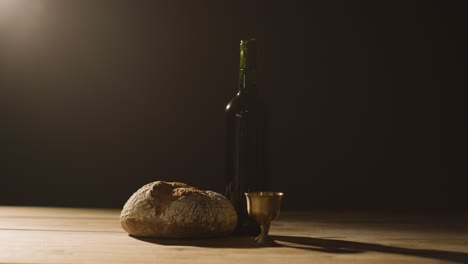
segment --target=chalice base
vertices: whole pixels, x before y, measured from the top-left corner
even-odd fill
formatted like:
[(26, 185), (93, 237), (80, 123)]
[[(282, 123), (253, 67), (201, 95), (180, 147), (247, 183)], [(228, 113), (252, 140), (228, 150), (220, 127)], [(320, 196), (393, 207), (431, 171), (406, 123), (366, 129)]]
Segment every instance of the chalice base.
[(269, 236), (268, 235), (264, 235), (260, 234), (259, 236), (255, 238), (255, 241), (260, 245), (274, 245), (276, 244), (273, 239)]

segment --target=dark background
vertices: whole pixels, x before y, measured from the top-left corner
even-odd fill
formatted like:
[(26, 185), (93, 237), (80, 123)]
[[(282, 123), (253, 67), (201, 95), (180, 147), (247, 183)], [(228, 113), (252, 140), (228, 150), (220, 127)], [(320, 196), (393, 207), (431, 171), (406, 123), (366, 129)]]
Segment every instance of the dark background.
[(466, 11), (457, 1), (216, 1), (119, 1), (3, 0), (0, 7), (0, 205), (28, 205), (121, 207), (128, 197), (143, 184), (156, 180), (179, 181), (223, 193), (225, 137), (224, 107), (237, 90), (239, 39), (256, 37), (258, 41), (258, 86), (268, 106), (270, 120), (269, 171), (269, 189), (285, 192), (284, 208), (292, 210), (309, 209), (468, 209), (465, 118), (466, 56)]

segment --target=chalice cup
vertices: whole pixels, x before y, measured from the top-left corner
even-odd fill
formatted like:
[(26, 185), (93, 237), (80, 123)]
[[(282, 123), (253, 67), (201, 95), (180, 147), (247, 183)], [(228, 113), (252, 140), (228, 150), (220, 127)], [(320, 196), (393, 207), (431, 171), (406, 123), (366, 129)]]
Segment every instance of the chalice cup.
[(271, 221), (275, 219), (279, 215), (280, 211), (281, 201), (284, 194), (280, 192), (247, 192), (245, 194), (247, 202), (247, 211), (250, 217), (260, 224), (261, 228), (261, 233), (255, 240), (259, 244), (267, 245), (270, 244), (274, 244), (273, 240), (268, 236)]

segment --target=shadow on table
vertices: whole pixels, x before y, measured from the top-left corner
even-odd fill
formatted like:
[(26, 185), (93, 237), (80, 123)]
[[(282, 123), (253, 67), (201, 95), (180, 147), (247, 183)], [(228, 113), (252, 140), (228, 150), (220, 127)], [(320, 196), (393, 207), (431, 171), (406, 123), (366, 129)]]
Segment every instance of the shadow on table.
[[(319, 238), (292, 236), (284, 236), (272, 235), (271, 237), (276, 243), (267, 247), (285, 247), (322, 252), (341, 254), (351, 254), (369, 252), (376, 252), (411, 256), (435, 259), (455, 262), (460, 263), (468, 263), (468, 253), (428, 249), (414, 249), (392, 246), (387, 246), (379, 244), (358, 242), (325, 238)], [(132, 238), (151, 243), (168, 246), (185, 246), (198, 247), (221, 248), (244, 248), (249, 249), (264, 248), (257, 245), (252, 237), (238, 236), (231, 236), (222, 238), (202, 239), (162, 239), (135, 237)]]
[[(136, 239), (150, 243), (168, 246), (185, 246), (198, 247), (221, 248), (256, 248), (258, 247), (252, 237), (242, 236), (231, 236), (220, 238), (194, 239), (164, 239), (154, 238), (140, 237), (130, 236)], [(279, 247), (281, 245), (273, 245)]]
[(281, 246), (291, 247), (303, 249), (316, 250), (334, 253), (346, 253), (346, 251), (357, 252), (367, 252), (369, 251), (383, 253), (404, 255), (442, 260), (463, 263), (468, 263), (468, 253), (429, 249), (414, 249), (370, 243), (356, 242), (343, 240), (319, 238), (286, 236), (271, 236)]

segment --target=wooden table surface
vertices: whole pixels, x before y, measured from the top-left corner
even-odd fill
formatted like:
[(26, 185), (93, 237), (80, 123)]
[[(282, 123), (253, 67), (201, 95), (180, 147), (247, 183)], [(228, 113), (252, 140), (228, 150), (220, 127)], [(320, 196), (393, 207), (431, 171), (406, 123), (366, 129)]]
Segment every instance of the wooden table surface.
[(250, 237), (230, 237), (202, 240), (181, 240), (139, 239), (128, 236), (119, 224), (119, 210), (107, 209), (88, 209), (25, 207), (0, 207), (0, 263), (228, 263), (354, 263), (468, 263), (468, 214), (460, 213), (433, 213), (311, 212), (304, 213), (282, 212), (280, 217), (273, 222), (270, 233), (278, 244), (274, 247), (257, 247)]

